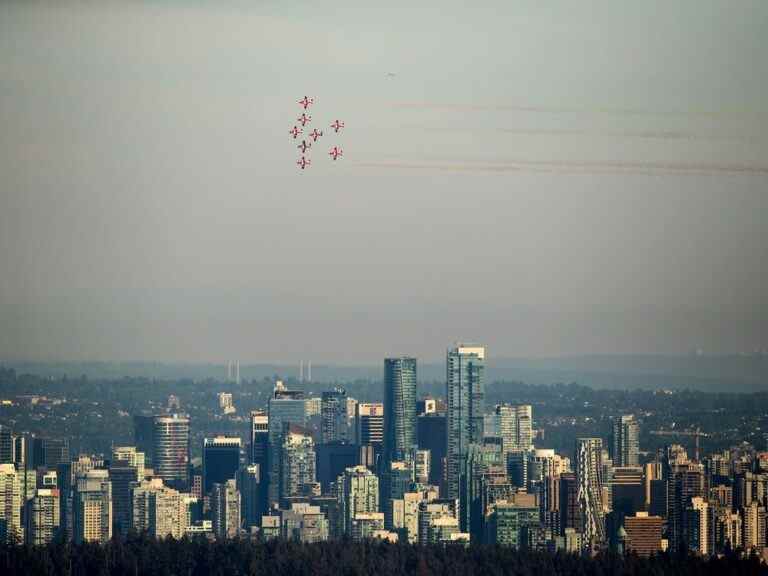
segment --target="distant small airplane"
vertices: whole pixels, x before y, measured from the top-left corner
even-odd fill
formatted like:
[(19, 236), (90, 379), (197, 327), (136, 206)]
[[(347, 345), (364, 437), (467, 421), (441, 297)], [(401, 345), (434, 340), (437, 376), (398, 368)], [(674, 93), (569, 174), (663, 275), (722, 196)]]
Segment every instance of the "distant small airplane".
[(296, 139), (298, 135), (302, 133), (304, 131), (296, 126), (294, 126), (289, 132), (293, 137), (293, 139)]
[(391, 72), (387, 72), (386, 75), (386, 77), (391, 78), (396, 76), (396, 73)]
[(297, 146), (301, 151), (303, 155), (310, 147), (311, 149), (311, 143), (307, 143), (306, 140), (302, 140), (301, 144)]
[(313, 98), (308, 98), (307, 96), (303, 96), (305, 97), (297, 102), (301, 105), (302, 105), (305, 110), (312, 104), (313, 104), (314, 100)]
[(334, 128), (335, 132), (338, 133), (340, 129), (344, 127), (344, 123), (338, 120), (335, 121), (335, 122), (330, 125), (330, 127)]
[(311, 164), (310, 160), (306, 159), (303, 155), (299, 161), (297, 161), (297, 165), (303, 170), (304, 169)]
[(335, 146), (330, 150), (329, 155), (333, 158), (334, 162), (337, 158), (342, 157), (343, 153), (341, 149), (336, 146)]
[(314, 129), (308, 136), (312, 138), (315, 143), (319, 137), (323, 136), (323, 132), (316, 129)]
[(305, 113), (301, 113), (303, 114), (296, 120), (301, 123), (302, 126), (304, 126), (311, 121), (311, 116), (307, 116)]

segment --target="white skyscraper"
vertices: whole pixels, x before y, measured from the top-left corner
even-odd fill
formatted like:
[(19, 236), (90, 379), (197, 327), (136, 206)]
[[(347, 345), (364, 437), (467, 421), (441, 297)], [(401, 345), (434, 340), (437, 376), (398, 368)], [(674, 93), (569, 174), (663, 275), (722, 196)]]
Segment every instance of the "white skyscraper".
[(152, 537), (160, 539), (168, 537), (179, 539), (184, 536), (188, 524), (186, 495), (164, 485), (161, 478), (153, 478), (142, 482), (131, 490), (132, 507), (131, 522), (132, 528), (139, 532), (147, 531)]
[(107, 543), (112, 537), (112, 493), (111, 484), (107, 470), (94, 469), (77, 476), (75, 484), (73, 503), (73, 538), (76, 543), (88, 542)]
[(21, 523), (21, 510), (22, 506), (21, 483), (14, 464), (0, 464), (0, 542), (13, 543), (23, 543), (23, 535)]
[(57, 534), (60, 524), (60, 502), (58, 488), (42, 488), (37, 490), (35, 497), (27, 501), (25, 508), (26, 543), (36, 546), (43, 546), (49, 544)]
[(581, 518), (584, 540), (591, 545), (599, 547), (605, 540), (605, 530), (603, 496), (602, 463), (602, 438), (577, 438), (576, 443), (576, 452), (575, 457), (578, 492), (577, 496)]
[(502, 448), (505, 453), (513, 451), (528, 451), (533, 449), (533, 423), (532, 406), (528, 405), (517, 405), (501, 404), (496, 407), (496, 415), (498, 422), (499, 434), (502, 439)]
[(374, 513), (379, 512), (379, 478), (364, 466), (356, 466), (346, 469), (343, 475), (339, 476), (337, 483), (339, 505), (342, 512), (344, 533), (351, 535), (352, 525), (352, 519), (359, 513)]

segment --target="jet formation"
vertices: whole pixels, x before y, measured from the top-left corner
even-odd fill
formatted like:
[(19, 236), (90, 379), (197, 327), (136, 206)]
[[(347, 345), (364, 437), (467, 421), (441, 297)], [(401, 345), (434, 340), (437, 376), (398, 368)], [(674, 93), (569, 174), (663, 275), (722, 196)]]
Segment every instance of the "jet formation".
[[(312, 121), (312, 116), (308, 115), (308, 110), (314, 102), (314, 98), (305, 96), (297, 102), (302, 107), (303, 111), (289, 132), (293, 140), (298, 140), (299, 136), (303, 136), (301, 142), (296, 148), (300, 151), (301, 155), (296, 164), (302, 171), (311, 165), (311, 161), (308, 156), (308, 154), (313, 145), (317, 143), (320, 138), (324, 136), (324, 132), (315, 128), (304, 137), (304, 130)], [(328, 152), (328, 154), (334, 162), (343, 157), (343, 150), (335, 144)], [(328, 126), (334, 130), (334, 134), (338, 134), (344, 126), (344, 122), (337, 119)]]

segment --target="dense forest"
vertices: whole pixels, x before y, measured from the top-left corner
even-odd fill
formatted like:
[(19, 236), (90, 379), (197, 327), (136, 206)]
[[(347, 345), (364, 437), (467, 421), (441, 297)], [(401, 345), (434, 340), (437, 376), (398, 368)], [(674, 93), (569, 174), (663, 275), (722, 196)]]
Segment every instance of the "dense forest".
[(741, 574), (747, 575), (768, 574), (768, 568), (756, 557), (745, 558), (731, 557), (705, 559), (692, 556), (659, 556), (648, 559), (610, 554), (588, 557), (559, 553), (518, 552), (510, 548), (491, 546), (475, 546), (421, 547), (373, 541), (358, 543), (343, 541), (308, 544), (278, 540), (266, 542), (235, 541), (211, 542), (205, 540), (159, 541), (135, 535), (124, 541), (116, 540), (106, 546), (92, 544), (76, 545), (54, 544), (44, 548), (0, 546), (0, 573), (4, 576), (184, 576), (309, 575), (316, 576), (411, 575), (425, 576), (478, 575), (631, 575), (636, 576), (678, 574), (716, 575)]

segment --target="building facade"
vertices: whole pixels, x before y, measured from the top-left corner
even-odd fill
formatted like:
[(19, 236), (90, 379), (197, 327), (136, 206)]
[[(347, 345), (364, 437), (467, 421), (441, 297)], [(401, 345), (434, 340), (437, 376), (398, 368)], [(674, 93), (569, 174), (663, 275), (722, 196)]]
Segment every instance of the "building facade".
[(190, 440), (190, 421), (188, 417), (178, 414), (157, 416), (154, 418), (153, 449), (153, 469), (156, 476), (162, 478), (165, 484), (181, 491), (187, 491), (190, 483), (189, 466)]
[(639, 466), (639, 425), (634, 415), (623, 415), (613, 419), (612, 451), (611, 455), (615, 467)]
[(578, 501), (582, 535), (586, 544), (593, 547), (602, 545), (605, 541), (605, 527), (603, 493), (602, 438), (579, 438), (576, 442), (576, 452), (575, 456), (576, 470), (576, 477), (578, 484)]
[(76, 477), (73, 498), (73, 538), (76, 543), (90, 542), (104, 544), (112, 538), (113, 519), (112, 498), (112, 488), (108, 471), (101, 469), (92, 469)]
[(216, 537), (220, 539), (236, 538), (240, 532), (241, 519), (240, 515), (241, 507), (241, 498), (234, 479), (230, 479), (223, 483), (216, 483), (212, 486), (211, 499), (211, 515), (213, 532)]
[(447, 459), (446, 490), (448, 498), (458, 498), (460, 491), (460, 477), (470, 444), (482, 444), (484, 433), (483, 429), (484, 417), (484, 375), (485, 351), (484, 347), (458, 346), (448, 351), (446, 364), (447, 432)]
[(407, 459), (416, 446), (416, 407), (417, 385), (417, 362), (414, 357), (386, 358), (384, 364), (384, 453), (385, 461), (394, 461)]

